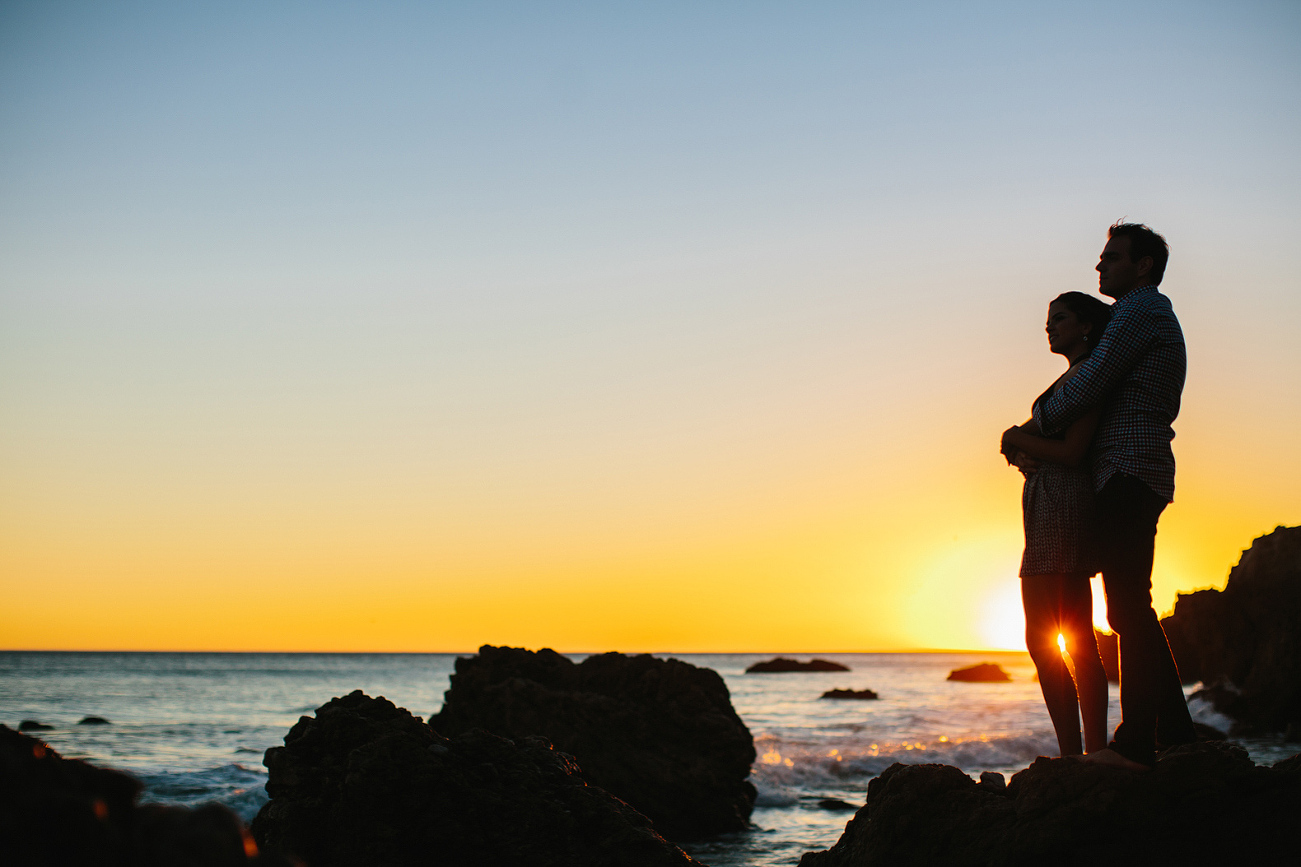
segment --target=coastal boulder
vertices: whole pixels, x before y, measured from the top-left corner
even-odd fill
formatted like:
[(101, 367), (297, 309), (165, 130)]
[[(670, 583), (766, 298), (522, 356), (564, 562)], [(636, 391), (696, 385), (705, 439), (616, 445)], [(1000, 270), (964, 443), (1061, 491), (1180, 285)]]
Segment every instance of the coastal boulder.
[(576, 759), (588, 781), (612, 793), (652, 819), (655, 829), (670, 839), (690, 840), (747, 827), (756, 791), (746, 779), (756, 755), (750, 733), (733, 708), (726, 685), (716, 672), (676, 660), (608, 653), (589, 657), (579, 665), (549, 649), (533, 652), (524, 649), (484, 646), (475, 657), (458, 659), (442, 711), (429, 722), (437, 731), (453, 736), (478, 727), (511, 739), (540, 735)]
[(961, 682), (1010, 682), (1011, 678), (999, 665), (992, 663), (983, 663), (976, 665), (951, 671), (946, 680)]
[(1301, 527), (1281, 527), (1255, 540), (1231, 571), (1224, 590), (1204, 590), (1178, 596), (1173, 614), (1161, 621), (1184, 683), (1202, 682), (1207, 688), (1205, 695), (1220, 712), (1236, 719), (1235, 733), (1301, 731)]
[(1296, 862), (1295, 818), (1301, 808), (1301, 763), (1296, 756), (1271, 768), (1254, 766), (1243, 749), (1222, 742), (1183, 745), (1164, 753), (1151, 773), (1138, 773), (1075, 760), (1040, 758), (1003, 787), (992, 779), (977, 783), (958, 768), (942, 765), (893, 765), (870, 783), (865, 805), (853, 816), (840, 840), (828, 851), (805, 853), (799, 867), (874, 867), (888, 865), (956, 864), (989, 867), (1038, 864), (1070, 865), (1127, 864), (1170, 865), (1277, 864)]
[(770, 660), (754, 663), (746, 669), (746, 673), (778, 673), (801, 672), (846, 672), (851, 670), (846, 666), (832, 661), (820, 659), (803, 661), (782, 657), (777, 657)]
[(207, 867), (288, 867), (276, 856), (261, 857), (237, 816), (221, 805), (211, 804), (195, 808), (135, 804), (143, 785), (132, 776), (75, 759), (65, 759), (44, 742), (0, 725), (0, 865), (118, 865), (136, 867), (181, 867), (186, 864)]
[(319, 707), (314, 717), (302, 717), (285, 737), (285, 746), (268, 749), (265, 760), (270, 776), (266, 787), (270, 797), (251, 825), (259, 846), (317, 867), (362, 865), (451, 867), (487, 865), (683, 867), (698, 863), (656, 834), (647, 818), (601, 789), (587, 784), (575, 762), (539, 737), (514, 741), (476, 729), (449, 740), (404, 709), (357, 691)]

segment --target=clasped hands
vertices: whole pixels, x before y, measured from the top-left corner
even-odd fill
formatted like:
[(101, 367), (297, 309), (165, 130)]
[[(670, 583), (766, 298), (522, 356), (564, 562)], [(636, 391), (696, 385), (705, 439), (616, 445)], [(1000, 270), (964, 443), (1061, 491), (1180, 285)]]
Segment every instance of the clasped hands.
[(1039, 469), (1040, 461), (1027, 455), (1012, 442), (1017, 436), (1024, 433), (1022, 427), (1017, 424), (1003, 432), (1000, 443), (1000, 452), (1005, 458), (1010, 466), (1017, 468), (1025, 477), (1035, 473)]

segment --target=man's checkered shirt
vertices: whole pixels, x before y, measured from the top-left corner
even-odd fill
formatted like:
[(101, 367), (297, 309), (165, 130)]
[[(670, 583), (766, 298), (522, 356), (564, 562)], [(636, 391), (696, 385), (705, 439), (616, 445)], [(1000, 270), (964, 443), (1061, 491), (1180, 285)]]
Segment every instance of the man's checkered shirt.
[(1153, 285), (1135, 289), (1114, 303), (1112, 319), (1095, 349), (1073, 378), (1068, 379), (1052, 397), (1037, 404), (1032, 415), (1045, 435), (1060, 432), (1100, 402), (1104, 408), (1090, 453), (1094, 486), (1097, 491), (1117, 472), (1137, 477), (1167, 501), (1173, 501), (1175, 465), (1170, 443), (1174, 436), (1171, 425), (1178, 413), (1186, 372), (1186, 352), (1182, 331), (1168, 299)]

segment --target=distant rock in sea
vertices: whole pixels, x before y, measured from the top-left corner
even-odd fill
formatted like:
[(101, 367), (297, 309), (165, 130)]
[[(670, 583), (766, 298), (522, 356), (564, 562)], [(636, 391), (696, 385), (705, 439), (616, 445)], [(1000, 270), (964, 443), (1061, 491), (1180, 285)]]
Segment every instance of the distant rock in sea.
[(97, 716), (86, 716), (78, 722), (78, 725), (108, 725), (111, 723), (107, 719)]
[(840, 812), (851, 811), (858, 809), (853, 805), (840, 799), (828, 798), (818, 801), (818, 807), (824, 810)]
[(874, 700), (879, 699), (879, 695), (874, 691), (870, 689), (857, 690), (836, 688), (825, 692), (819, 698), (824, 699), (851, 700)]
[(18, 731), (49, 731), (55, 728), (53, 725), (45, 724), (35, 720), (26, 719), (19, 722)]
[(539, 735), (576, 758), (586, 780), (618, 797), (653, 820), (655, 830), (672, 840), (689, 840), (747, 828), (756, 790), (747, 778), (756, 755), (750, 733), (733, 708), (726, 685), (716, 672), (677, 660), (609, 653), (592, 656), (577, 664), (553, 651), (483, 646), (476, 657), (458, 659), (441, 712), (429, 721), (434, 730), (450, 737), (479, 728), (513, 739)]
[(1267, 767), (1256, 767), (1241, 748), (1222, 742), (1188, 744), (1164, 752), (1152, 772), (1138, 773), (1076, 760), (1041, 758), (1003, 785), (1001, 775), (982, 774), (978, 784), (956, 766), (894, 764), (869, 783), (866, 803), (849, 822), (840, 840), (828, 851), (805, 853), (799, 867), (863, 867), (944, 864), (990, 867), (1027, 864), (1132, 864), (1216, 867), (1227, 864), (1296, 864), (1296, 816), (1301, 814), (1301, 755)]
[(1255, 540), (1232, 569), (1224, 590), (1204, 590), (1178, 596), (1172, 615), (1161, 621), (1184, 683), (1202, 682), (1206, 688), (1199, 695), (1210, 700), (1215, 709), (1235, 719), (1234, 734), (1245, 734), (1288, 731), (1301, 736), (1301, 527), (1281, 527)]
[(783, 657), (778, 657), (771, 660), (755, 663), (746, 669), (746, 673), (776, 673), (799, 672), (846, 672), (851, 670), (846, 666), (835, 662), (819, 659), (815, 659), (805, 662)]
[(649, 819), (587, 780), (574, 760), (537, 736), (512, 741), (477, 728), (449, 740), (404, 709), (357, 691), (319, 707), (314, 717), (302, 717), (285, 737), (285, 746), (268, 749), (265, 762), (270, 774), (266, 787), (271, 799), (256, 816), (251, 829), (260, 847), (317, 867), (353, 867), (357, 865), (442, 865), (458, 867), (485, 865), (536, 865), (540, 867), (689, 867), (698, 863), (653, 831)]
[(999, 665), (991, 663), (983, 663), (976, 665), (951, 671), (946, 680), (962, 682), (1010, 682), (1011, 678)]
[(208, 867), (289, 867), (275, 855), (260, 855), (237, 815), (214, 803), (194, 808), (135, 803), (143, 785), (132, 776), (75, 759), (65, 759), (44, 742), (0, 725), (0, 865), (140, 865), (144, 867), (172, 867), (176, 865), (202, 865)]

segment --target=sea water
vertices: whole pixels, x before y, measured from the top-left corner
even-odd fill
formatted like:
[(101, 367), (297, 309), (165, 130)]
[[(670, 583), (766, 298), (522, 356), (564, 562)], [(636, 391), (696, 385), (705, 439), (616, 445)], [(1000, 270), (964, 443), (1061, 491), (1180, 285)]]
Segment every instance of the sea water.
[[(733, 705), (754, 736), (758, 756), (750, 774), (759, 794), (750, 829), (685, 847), (698, 859), (714, 867), (764, 867), (795, 864), (803, 852), (827, 848), (835, 843), (853, 812), (824, 808), (827, 799), (862, 806), (869, 781), (894, 762), (952, 764), (975, 776), (988, 769), (1011, 775), (1042, 755), (1056, 755), (1055, 738), (1027, 654), (951, 653), (818, 654), (849, 667), (849, 672), (745, 674), (747, 666), (775, 654), (671, 655), (719, 672), (730, 689)], [(268, 747), (278, 745), (294, 722), (331, 698), (357, 689), (389, 699), (424, 719), (439, 711), (457, 654), (86, 653), (0, 652), (0, 722), (13, 727), (30, 718), (55, 728), (35, 733), (64, 755), (130, 771), (145, 783), (145, 801), (192, 805), (214, 800), (230, 806), (248, 822), (266, 800), (262, 756)], [(999, 663), (1012, 679), (1009, 683), (960, 683), (946, 680), (951, 670), (986, 661)], [(1239, 741), (1259, 764), (1271, 764), (1297, 751), (1280, 738)], [(819, 697), (831, 688), (875, 690), (878, 700), (826, 700)], [(1225, 730), (1230, 723), (1194, 699), (1194, 718)], [(1119, 718), (1117, 688), (1111, 685), (1111, 725)], [(87, 716), (103, 717), (109, 725), (78, 724)]]

